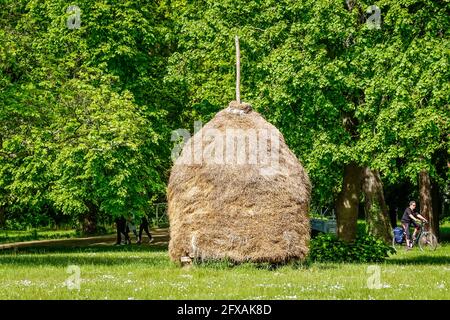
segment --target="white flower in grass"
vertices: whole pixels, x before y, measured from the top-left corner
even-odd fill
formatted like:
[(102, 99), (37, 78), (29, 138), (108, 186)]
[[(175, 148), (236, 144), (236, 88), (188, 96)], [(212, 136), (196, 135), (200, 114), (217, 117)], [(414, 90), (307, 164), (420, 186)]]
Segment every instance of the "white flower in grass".
[(32, 285), (32, 281), (28, 280), (24, 279), (26, 280), (21, 280), (20, 283), (22, 286), (26, 286), (27, 287)]
[(333, 285), (328, 288), (331, 290), (342, 290), (344, 289), (344, 285), (343, 287), (342, 285), (338, 283), (338, 284)]
[(128, 297), (128, 300), (134, 300), (136, 298), (132, 297)]
[(443, 282), (439, 283), (437, 283), (436, 288), (439, 289), (445, 289), (445, 283)]
[(256, 287), (274, 287), (277, 285), (273, 284), (267, 284), (261, 283), (263, 284), (256, 284)]

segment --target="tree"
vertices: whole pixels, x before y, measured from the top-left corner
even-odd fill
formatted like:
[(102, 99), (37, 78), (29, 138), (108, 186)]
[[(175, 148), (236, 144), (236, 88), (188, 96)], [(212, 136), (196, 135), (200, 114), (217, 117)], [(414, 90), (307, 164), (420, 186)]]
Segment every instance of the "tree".
[(439, 189), (445, 188), (447, 177), (442, 164), (448, 149), (448, 142), (446, 138), (450, 122), (450, 109), (448, 104), (450, 91), (449, 82), (450, 76), (448, 58), (445, 53), (449, 44), (449, 28), (448, 7), (441, 1), (402, 1), (391, 4), (384, 12), (384, 32), (390, 35), (371, 53), (376, 58), (374, 62), (376, 72), (368, 91), (371, 95), (367, 102), (368, 109), (378, 107), (379, 111), (371, 124), (364, 129), (365, 140), (364, 153), (373, 154), (372, 166), (380, 169), (389, 184), (397, 184), (402, 181), (407, 180), (420, 188), (420, 204), (425, 213), (435, 217), (435, 222), (432, 227), (434, 231), (438, 232), (437, 224), (439, 212), (431, 213), (431, 180), (435, 180), (437, 184), (435, 198), (440, 198)]
[(80, 1), (76, 4), (81, 10), (81, 23), (79, 28), (71, 29), (66, 26), (70, 14), (66, 1), (9, 0), (2, 3), (0, 35), (1, 46), (0, 85), (0, 126), (5, 129), (1, 132), (0, 159), (2, 175), (0, 179), (0, 206), (21, 216), (23, 212), (43, 213), (45, 206), (51, 205), (83, 223), (85, 231), (95, 232), (96, 220), (103, 218), (110, 219), (119, 214), (142, 214), (152, 200), (163, 196), (170, 152), (169, 145), (161, 142), (170, 136), (166, 116), (173, 115), (174, 106), (178, 100), (170, 97), (171, 89), (161, 85), (167, 58), (173, 41), (166, 31), (170, 22), (166, 17), (168, 9), (164, 0), (143, 7), (134, 1), (125, 1), (112, 5), (107, 1)]
[(282, 131), (287, 143), (304, 164), (313, 183), (313, 204), (337, 207), (341, 237), (350, 242), (355, 238), (359, 200), (363, 190), (368, 232), (386, 240), (384, 189), (407, 183), (417, 186), (420, 172), (429, 174), (433, 202), (444, 197), (449, 182), (450, 80), (448, 56), (450, 22), (447, 2), (427, 0), (386, 0), (377, 3), (381, 13), (381, 28), (369, 28), (367, 21), (372, 14), (365, 11), (373, 4), (366, 1), (284, 0), (248, 0), (237, 3), (231, 0), (155, 1), (144, 5), (135, 1), (78, 1), (81, 17), (79, 28), (68, 29), (68, 3), (62, 0), (5, 0), (0, 5), (0, 210), (4, 217), (38, 222), (47, 218), (49, 207), (85, 223), (85, 229), (95, 230), (95, 220), (110, 219), (119, 214), (142, 213), (153, 199), (164, 198), (170, 160), (170, 130), (182, 127), (190, 129), (194, 120), (206, 121), (234, 98), (234, 35), (240, 35), (242, 62), (242, 97)]
[(351, 163), (345, 167), (343, 185), (337, 201), (336, 214), (337, 212), (337, 233), (339, 238), (348, 242), (355, 240), (356, 236), (356, 227), (358, 216), (358, 209), (361, 186), (362, 170), (356, 163)]
[(365, 201), (365, 205), (366, 225), (367, 233), (385, 241), (387, 243), (392, 243), (391, 226), (389, 220), (388, 210), (385, 202), (382, 181), (379, 172), (375, 170), (372, 170), (367, 167), (363, 169), (363, 182), (362, 189), (364, 193)]
[[(445, 3), (430, 1), (385, 1), (379, 4), (382, 14), (381, 29), (368, 28), (366, 22), (370, 15), (365, 12), (372, 3), (361, 1), (346, 2), (338, 1), (247, 1), (236, 4), (230, 1), (214, 2), (205, 0), (194, 2), (181, 9), (178, 30), (180, 30), (179, 49), (171, 58), (170, 79), (184, 85), (190, 102), (187, 111), (195, 118), (207, 119), (233, 98), (233, 36), (239, 34), (241, 41), (243, 78), (241, 96), (281, 130), (288, 144), (304, 163), (313, 183), (313, 201), (320, 204), (337, 202), (338, 220), (348, 222), (341, 236), (350, 242), (356, 233), (357, 200), (348, 201), (348, 189), (353, 200), (361, 182), (351, 168), (364, 167), (380, 174), (380, 178), (393, 183), (412, 175), (417, 176), (417, 152), (427, 154), (426, 160), (445, 143), (442, 135), (448, 128), (447, 96), (448, 92), (448, 64), (443, 53), (448, 42), (448, 15)], [(366, 215), (369, 219), (369, 232), (386, 238), (388, 226), (384, 223), (386, 211), (383, 204), (382, 180), (370, 179), (376, 189), (366, 196)], [(438, 86), (433, 86), (430, 75), (439, 68)]]

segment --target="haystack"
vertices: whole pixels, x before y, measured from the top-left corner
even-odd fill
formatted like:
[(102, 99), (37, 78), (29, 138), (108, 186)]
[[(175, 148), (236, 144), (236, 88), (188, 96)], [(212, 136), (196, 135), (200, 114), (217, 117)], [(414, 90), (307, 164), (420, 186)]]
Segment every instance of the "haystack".
[(263, 262), (280, 263), (295, 259), (302, 259), (307, 255), (310, 235), (308, 212), (311, 187), (308, 176), (297, 158), (288, 148), (281, 133), (247, 104), (234, 101), (228, 107), (221, 111), (186, 143), (180, 155), (175, 162), (171, 172), (168, 189), (168, 212), (170, 223), (170, 236), (169, 253), (172, 260), (179, 262), (187, 257), (192, 259), (211, 260), (227, 259), (237, 262)]

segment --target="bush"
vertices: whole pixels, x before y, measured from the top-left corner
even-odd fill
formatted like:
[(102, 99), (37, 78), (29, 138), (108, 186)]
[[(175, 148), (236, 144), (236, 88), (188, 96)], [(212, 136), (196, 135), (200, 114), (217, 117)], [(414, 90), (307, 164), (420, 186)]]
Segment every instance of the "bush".
[(352, 243), (346, 243), (336, 238), (336, 236), (329, 234), (321, 234), (310, 241), (310, 248), (309, 259), (313, 261), (322, 262), (381, 262), (391, 254), (395, 253), (394, 249), (380, 240), (368, 235), (358, 236), (356, 240)]

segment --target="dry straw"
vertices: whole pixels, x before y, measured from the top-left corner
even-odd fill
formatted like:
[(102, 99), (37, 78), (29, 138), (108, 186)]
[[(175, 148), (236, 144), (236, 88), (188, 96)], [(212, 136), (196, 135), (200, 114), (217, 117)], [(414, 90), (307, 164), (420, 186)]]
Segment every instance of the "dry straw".
[[(172, 168), (168, 188), (168, 211), (170, 222), (170, 236), (169, 253), (172, 260), (179, 262), (188, 259), (214, 260), (227, 259), (237, 262), (262, 262), (281, 263), (296, 259), (304, 259), (308, 252), (310, 230), (308, 214), (311, 186), (307, 174), (296, 157), (288, 148), (281, 133), (258, 113), (253, 110), (249, 104), (232, 101), (229, 106), (220, 112), (188, 141)], [(218, 139), (226, 140), (228, 132), (253, 133), (269, 132), (269, 135), (257, 135), (257, 140), (245, 135), (245, 150), (237, 144), (231, 147), (225, 143), (216, 144)], [(243, 152), (247, 160), (252, 159), (259, 160), (240, 163), (226, 161), (220, 162), (216, 156), (218, 145), (225, 155)], [(261, 152), (268, 154), (276, 154), (276, 162), (261, 161)], [(201, 152), (201, 161), (192, 162), (196, 152)], [(214, 132), (215, 136), (212, 140), (209, 132)], [(237, 85), (237, 99), (239, 94)]]

